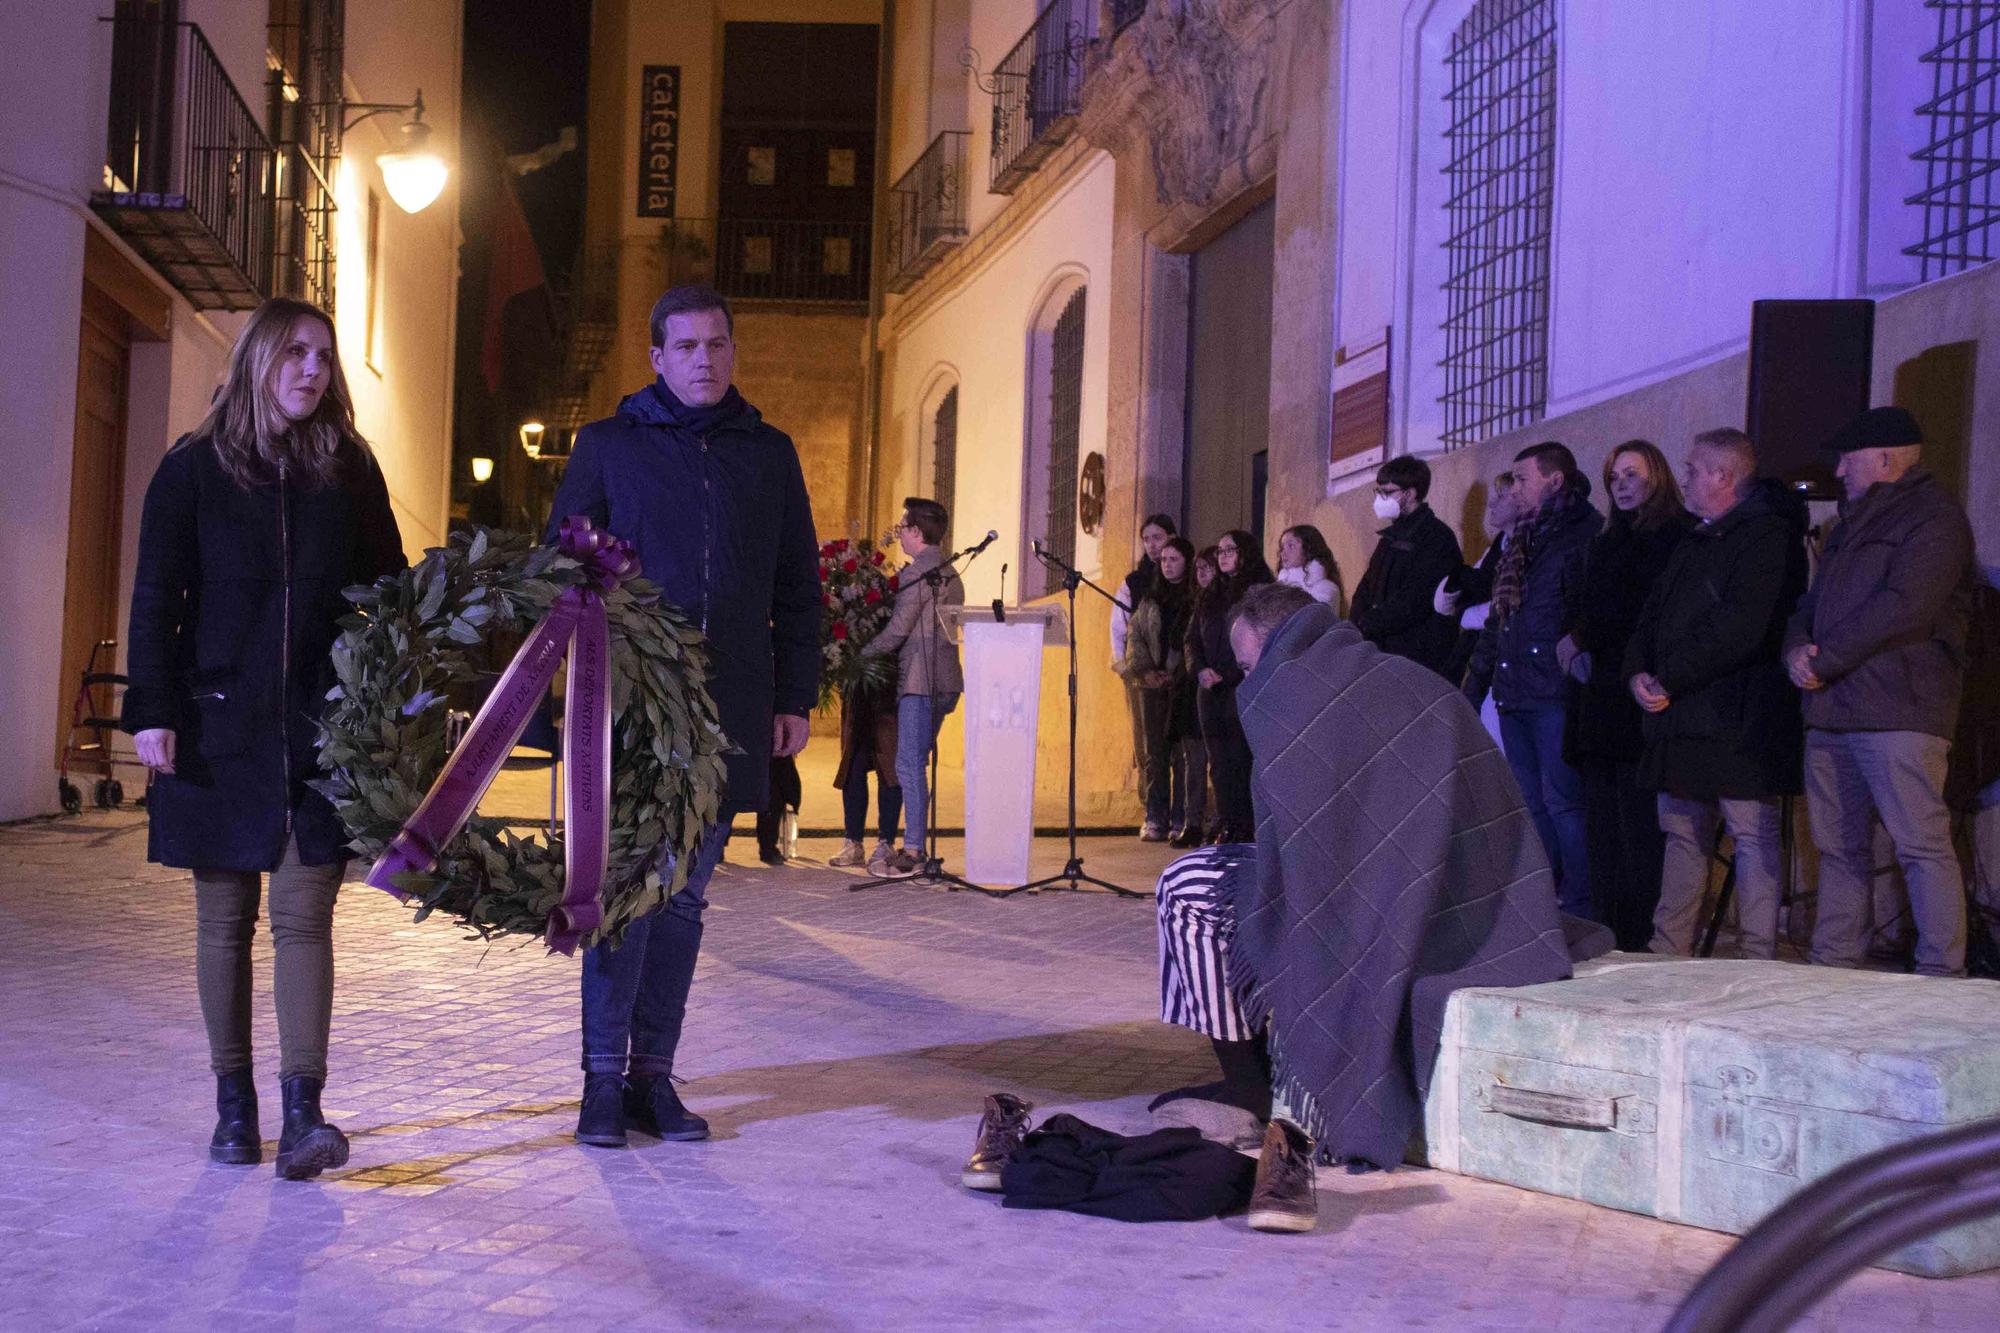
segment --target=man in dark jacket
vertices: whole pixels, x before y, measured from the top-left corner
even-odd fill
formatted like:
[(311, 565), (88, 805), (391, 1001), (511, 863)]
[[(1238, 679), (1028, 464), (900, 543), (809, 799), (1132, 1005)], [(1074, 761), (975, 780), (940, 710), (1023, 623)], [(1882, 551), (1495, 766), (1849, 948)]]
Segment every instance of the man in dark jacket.
[(1860, 963), (1870, 922), (1871, 824), (1878, 815), (1896, 846), (1917, 927), (1916, 971), (1960, 976), (1965, 970), (1966, 926), (1962, 874), (1951, 840), (1943, 784), (1963, 686), (1968, 615), (1973, 592), (1972, 535), (1966, 514), (1932, 473), (1918, 466), (1922, 436), (1914, 416), (1897, 407), (1864, 412), (1832, 444), (1846, 496), (1842, 519), (1825, 544), (1815, 582), (1789, 622), (1784, 658), (1793, 682), (1805, 693), (1807, 803), (1821, 867), (1812, 961), (1842, 967)]
[(650, 318), (655, 383), (623, 400), (616, 416), (582, 428), (551, 510), (550, 538), (564, 517), (580, 514), (634, 544), (644, 575), (700, 625), (709, 640), (709, 687), (732, 745), (722, 818), (705, 832), (685, 885), (659, 912), (631, 925), (618, 949), (589, 949), (582, 971), (584, 1093), (576, 1138), (596, 1146), (623, 1146), (629, 1128), (672, 1140), (705, 1138), (708, 1125), (680, 1104), (670, 1077), (702, 934), (706, 886), (727, 840), (730, 814), (764, 808), (771, 757), (794, 755), (803, 748), (817, 691), (820, 599), (816, 537), (800, 464), (790, 438), (769, 426), (733, 387), (733, 321), (724, 298), (705, 287), (676, 287), (659, 299)]
[(1519, 518), (1496, 569), (1490, 613), (1469, 671), (1467, 694), (1478, 705), (1489, 680), (1500, 717), (1503, 748), (1557, 877), (1562, 910), (1576, 916), (1591, 918), (1586, 831), (1581, 778), (1563, 754), (1569, 679), (1556, 647), (1576, 618), (1586, 555), (1604, 519), (1588, 502), (1589, 484), (1566, 447), (1552, 440), (1532, 446), (1516, 455), (1514, 488)]
[(1734, 842), (1740, 953), (1746, 957), (1774, 957), (1780, 900), (1780, 797), (1799, 792), (1802, 739), (1796, 695), (1779, 659), (1785, 623), (1806, 586), (1804, 502), (1780, 483), (1756, 478), (1757, 458), (1749, 436), (1727, 427), (1697, 435), (1685, 463), (1684, 488), (1689, 511), (1702, 522), (1677, 545), (1646, 600), (1626, 653), (1623, 676), (1645, 716), (1638, 778), (1642, 788), (1658, 792), (1658, 820), (1666, 841), (1659, 899), (1650, 948), (1654, 953), (1692, 954), (1719, 816)]
[(1384, 463), (1376, 474), (1374, 515), (1386, 524), (1352, 601), (1350, 619), (1366, 639), (1384, 651), (1405, 657), (1444, 675), (1455, 648), (1455, 624), (1435, 610), (1432, 599), (1440, 583), (1460, 567), (1463, 558), (1456, 536), (1426, 503), (1432, 473), (1421, 459), (1400, 454)]

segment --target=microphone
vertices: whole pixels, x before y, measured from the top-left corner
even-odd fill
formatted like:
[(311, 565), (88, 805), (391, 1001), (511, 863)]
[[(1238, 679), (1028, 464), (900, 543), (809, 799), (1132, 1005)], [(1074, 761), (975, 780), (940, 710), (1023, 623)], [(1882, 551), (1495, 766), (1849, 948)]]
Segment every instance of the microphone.
[(1041, 557), (1045, 555), (1042, 543), (1040, 539), (1032, 539), (1031, 546), (1032, 553), (1038, 557)]
[(998, 538), (997, 530), (989, 530), (984, 539), (969, 549), (967, 554), (975, 555), (982, 552)]

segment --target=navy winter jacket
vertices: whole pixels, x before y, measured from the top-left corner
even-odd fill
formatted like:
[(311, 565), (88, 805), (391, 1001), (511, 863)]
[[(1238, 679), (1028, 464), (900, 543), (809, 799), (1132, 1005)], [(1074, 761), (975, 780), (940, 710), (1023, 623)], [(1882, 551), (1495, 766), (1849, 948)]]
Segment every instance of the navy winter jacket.
[(734, 388), (714, 408), (690, 408), (659, 382), (623, 399), (615, 416), (582, 428), (551, 510), (547, 539), (552, 541), (563, 518), (579, 514), (635, 545), (643, 576), (700, 625), (709, 640), (711, 689), (728, 739), (742, 752), (729, 754), (725, 811), (758, 811), (767, 803), (773, 712), (807, 716), (818, 700), (820, 598), (816, 537), (802, 469), (790, 438), (767, 424)]
[(329, 801), (305, 785), (321, 776), (316, 753), (317, 724), (333, 681), (330, 653), (341, 617), (353, 611), (340, 590), (404, 567), (401, 541), (381, 470), (358, 446), (343, 451), (340, 481), (315, 490), (292, 483), (241, 488), (226, 474), (209, 440), (184, 438), (162, 459), (145, 497), (131, 610), (121, 727), (130, 733), (163, 728), (175, 732), (175, 773), (158, 777), (149, 794), (149, 860), (181, 868), (267, 872), (279, 865), (290, 829), (303, 864), (329, 864), (347, 859), (347, 835)]
[(1496, 615), (1488, 619), (1474, 656), (1469, 694), (1478, 693), (1476, 682), (1490, 678), (1493, 697), (1500, 709), (1565, 705), (1569, 692), (1569, 679), (1557, 662), (1556, 645), (1576, 619), (1582, 594), (1584, 565), (1592, 541), (1603, 526), (1603, 516), (1581, 496), (1553, 531), (1542, 535), (1523, 575), (1521, 604), (1503, 621)]

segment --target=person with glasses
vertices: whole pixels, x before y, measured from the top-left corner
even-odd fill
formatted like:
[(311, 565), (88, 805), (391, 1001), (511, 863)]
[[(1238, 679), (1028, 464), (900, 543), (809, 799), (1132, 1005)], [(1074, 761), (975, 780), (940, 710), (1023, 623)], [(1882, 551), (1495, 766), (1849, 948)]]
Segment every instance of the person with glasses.
[(1250, 794), (1250, 754), (1235, 712), (1234, 689), (1243, 677), (1228, 643), (1229, 613), (1249, 588), (1273, 582), (1272, 574), (1252, 533), (1233, 529), (1219, 537), (1215, 547), (1218, 577), (1198, 598), (1188, 631), (1185, 666), (1197, 682), (1197, 719), (1211, 765), (1217, 808), (1216, 843), (1247, 843), (1254, 840), (1254, 822)]
[(1366, 639), (1383, 650), (1413, 660), (1444, 676), (1448, 672), (1456, 644), (1455, 625), (1433, 606), (1438, 586), (1462, 566), (1462, 551), (1455, 535), (1426, 502), (1432, 472), (1421, 459), (1400, 455), (1383, 463), (1377, 473), (1373, 506), (1376, 519), (1385, 523), (1353, 600), (1350, 618)]

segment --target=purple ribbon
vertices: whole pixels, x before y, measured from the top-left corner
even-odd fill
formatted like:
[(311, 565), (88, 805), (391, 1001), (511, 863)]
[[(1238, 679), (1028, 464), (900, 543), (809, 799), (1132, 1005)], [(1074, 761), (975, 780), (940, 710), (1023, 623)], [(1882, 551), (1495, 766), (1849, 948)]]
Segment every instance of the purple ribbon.
[(563, 591), (507, 667), (426, 796), (373, 867), (365, 882), (402, 898), (409, 896), (394, 886), (395, 874), (431, 872), (445, 846), (466, 823), (516, 744), (567, 652), (567, 712), (562, 757), (566, 767), (565, 894), (548, 919), (546, 939), (549, 950), (570, 956), (581, 937), (602, 925), (602, 889), (608, 863), (611, 789), (610, 650), (603, 595), (640, 573), (631, 544), (593, 527), (585, 516), (570, 516), (560, 526), (557, 548), (583, 566), (588, 582)]

